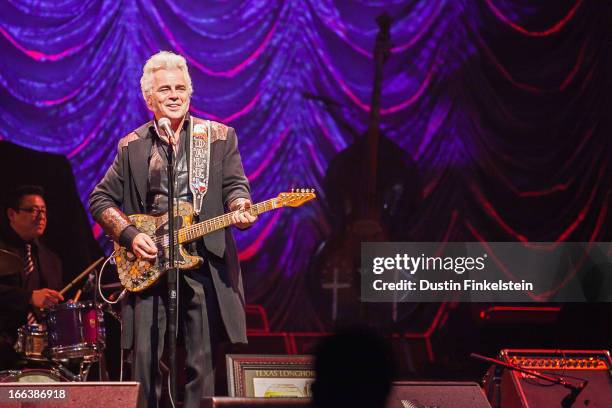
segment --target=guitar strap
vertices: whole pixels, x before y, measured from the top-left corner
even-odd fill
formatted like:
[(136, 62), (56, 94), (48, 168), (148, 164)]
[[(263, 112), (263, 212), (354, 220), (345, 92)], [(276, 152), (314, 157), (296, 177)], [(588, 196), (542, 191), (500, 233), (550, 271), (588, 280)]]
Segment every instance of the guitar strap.
[(210, 156), (210, 150), (212, 134), (212, 128), (211, 121), (207, 120), (203, 123), (196, 123), (192, 119), (190, 129), (190, 135), (189, 139), (190, 145), (190, 155), (189, 172), (190, 188), (193, 198), (193, 209), (196, 215), (199, 215), (203, 198), (207, 191), (208, 187)]

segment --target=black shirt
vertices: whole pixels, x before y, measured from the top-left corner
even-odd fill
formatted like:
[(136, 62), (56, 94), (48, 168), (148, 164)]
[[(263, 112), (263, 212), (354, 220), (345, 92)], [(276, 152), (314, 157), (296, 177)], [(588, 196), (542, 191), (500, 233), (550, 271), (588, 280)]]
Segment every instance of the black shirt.
[[(169, 154), (169, 145), (163, 141), (158, 135), (154, 126), (151, 126), (149, 130), (153, 139), (153, 143), (149, 157), (148, 167), (149, 171), (146, 204), (146, 210), (148, 214), (158, 215), (167, 212), (168, 206), (167, 200), (168, 192), (168, 176), (167, 169)], [(186, 117), (181, 130), (176, 148), (174, 167), (175, 171), (174, 184), (174, 193), (178, 201), (192, 202), (192, 197), (189, 187), (189, 179), (186, 150), (187, 130), (190, 125), (189, 117)]]

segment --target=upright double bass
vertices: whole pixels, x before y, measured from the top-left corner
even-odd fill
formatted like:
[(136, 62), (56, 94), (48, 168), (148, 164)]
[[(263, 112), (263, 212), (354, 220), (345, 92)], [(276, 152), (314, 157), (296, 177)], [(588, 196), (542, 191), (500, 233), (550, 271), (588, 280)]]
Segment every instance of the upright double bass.
[(318, 248), (313, 261), (313, 271), (323, 305), (321, 311), (324, 320), (333, 326), (340, 321), (347, 324), (354, 320), (362, 322), (368, 315), (367, 309), (360, 301), (360, 251), (362, 242), (402, 241), (408, 239), (410, 218), (417, 204), (420, 195), (416, 167), (407, 153), (381, 133), (380, 126), (380, 114), (383, 74), (383, 67), (390, 54), (390, 18), (386, 13), (376, 19), (379, 29), (374, 50), (374, 76), (367, 132), (331, 160), (324, 179), (323, 186), (328, 204), (332, 233)]

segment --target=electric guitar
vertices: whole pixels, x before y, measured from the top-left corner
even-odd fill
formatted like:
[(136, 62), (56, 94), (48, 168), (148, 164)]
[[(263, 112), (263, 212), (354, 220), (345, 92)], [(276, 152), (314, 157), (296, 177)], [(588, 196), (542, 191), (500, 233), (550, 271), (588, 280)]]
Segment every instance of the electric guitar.
[[(169, 250), (168, 213), (157, 216), (138, 214), (128, 216), (138, 230), (150, 236), (158, 249), (158, 254), (155, 260), (139, 259), (129, 250), (115, 243), (114, 259), (116, 264), (120, 282), (128, 291), (139, 292), (153, 285), (169, 268)], [(193, 206), (187, 202), (179, 202), (175, 212), (175, 241), (177, 249), (175, 256), (175, 266), (179, 269), (194, 269), (201, 265), (203, 261), (202, 257), (190, 255), (182, 245), (196, 240), (208, 234), (232, 225), (231, 212), (197, 223), (193, 225)], [(280, 193), (277, 197), (252, 205), (247, 211), (254, 216), (285, 206), (297, 207), (316, 197), (314, 190), (306, 189), (296, 189), (289, 192)]]

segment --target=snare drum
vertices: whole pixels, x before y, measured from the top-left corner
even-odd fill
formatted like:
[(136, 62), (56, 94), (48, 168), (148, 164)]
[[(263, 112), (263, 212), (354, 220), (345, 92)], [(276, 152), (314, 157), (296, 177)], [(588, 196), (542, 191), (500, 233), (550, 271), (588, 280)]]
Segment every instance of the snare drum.
[(105, 333), (103, 311), (91, 301), (59, 304), (48, 310), (47, 315), (47, 325), (49, 353), (53, 359), (80, 358), (97, 359), (104, 348), (105, 342)]
[(56, 370), (52, 369), (39, 369), (8, 370), (0, 372), (0, 383), (13, 382), (36, 383), (64, 382), (69, 381)]
[(47, 359), (43, 357), (43, 351), (47, 346), (47, 335), (46, 326), (42, 324), (33, 324), (29, 325), (24, 325), (18, 329), (18, 339), (15, 347), (17, 352), (23, 354), (27, 359), (43, 361)]

